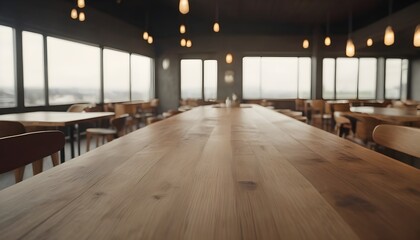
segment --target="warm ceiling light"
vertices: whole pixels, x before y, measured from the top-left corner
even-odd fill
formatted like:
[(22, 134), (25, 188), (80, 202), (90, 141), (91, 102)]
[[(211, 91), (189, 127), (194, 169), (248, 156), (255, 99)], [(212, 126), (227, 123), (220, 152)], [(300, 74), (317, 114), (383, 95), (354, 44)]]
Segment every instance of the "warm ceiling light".
[(85, 12), (80, 12), (79, 17), (79, 21), (81, 21), (81, 22), (85, 21), (86, 17), (84, 13)]
[(149, 35), (147, 31), (146, 30), (143, 34), (143, 38), (144, 40), (148, 40)]
[(331, 44), (331, 38), (328, 36), (327, 36), (324, 41), (325, 46), (330, 46)]
[(80, 8), (84, 8), (85, 6), (85, 0), (78, 0), (77, 2), (77, 6)]
[(186, 28), (185, 25), (181, 24), (183, 25), (180, 25), (180, 30), (179, 30), (181, 34), (184, 34), (186, 32)]
[(420, 47), (420, 23), (418, 26), (417, 24), (415, 31), (413, 41), (413, 45), (416, 47)]
[(226, 56), (226, 63), (231, 64), (233, 61), (233, 57), (231, 53), (228, 53)]
[(384, 44), (387, 46), (389, 46), (393, 44), (394, 42), (394, 32), (391, 26), (387, 26), (386, 30), (385, 31), (384, 40)]
[(149, 35), (147, 41), (150, 45), (151, 44), (153, 43), (153, 37)]
[(188, 42), (184, 39), (181, 39), (180, 44), (183, 48), (184, 47), (186, 46), (186, 42)]
[(72, 9), (71, 12), (71, 18), (73, 19), (77, 19), (78, 18), (78, 14), (76, 9)]
[(309, 46), (309, 42), (306, 38), (303, 42), (302, 47), (303, 45), (303, 48), (307, 49)]
[(220, 29), (219, 23), (215, 22), (217, 23), (214, 23), (213, 27), (213, 31), (217, 33), (218, 31), (219, 33)]
[(191, 40), (187, 40), (186, 45), (188, 48), (191, 47), (192, 47), (192, 41)]
[(369, 47), (373, 45), (373, 41), (372, 38), (368, 38), (370, 39), (367, 39), (367, 46), (369, 46)]
[(355, 54), (355, 47), (353, 43), (352, 39), (349, 38), (347, 41), (346, 48), (346, 56), (349, 57), (353, 57)]
[(179, 5), (179, 9), (180, 13), (185, 14), (187, 14), (189, 11), (189, 4), (188, 0), (180, 0)]

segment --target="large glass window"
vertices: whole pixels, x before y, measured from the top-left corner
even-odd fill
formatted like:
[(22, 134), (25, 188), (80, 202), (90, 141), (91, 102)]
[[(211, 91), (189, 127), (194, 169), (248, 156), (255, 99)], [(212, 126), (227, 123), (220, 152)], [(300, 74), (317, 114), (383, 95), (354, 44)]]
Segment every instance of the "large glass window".
[(100, 102), (100, 49), (97, 47), (51, 37), (47, 37), (48, 57), (48, 70), (49, 92), (49, 103), (53, 105), (74, 103), (79, 102)]
[(153, 96), (153, 73), (152, 69), (153, 65), (153, 59), (141, 55), (131, 54), (131, 100), (150, 100)]
[(16, 94), (16, 79), (15, 62), (15, 58), (14, 29), (4, 26), (0, 26), (0, 108), (13, 107), (17, 107)]
[(217, 68), (217, 60), (205, 60), (204, 63), (204, 99), (207, 100), (213, 99), (213, 100), (217, 99), (217, 73), (218, 75)]
[(44, 50), (43, 35), (24, 31), (22, 33), (23, 61), (24, 92), (25, 100), (25, 106), (34, 106), (45, 105), (45, 85), (44, 62)]
[(385, 98), (388, 99), (399, 99), (400, 97), (401, 85), (402, 59), (400, 59), (386, 59), (385, 83)]
[(104, 102), (115, 102), (130, 101), (130, 56), (128, 53), (109, 49), (103, 49), (104, 86)]
[(358, 98), (361, 99), (375, 99), (376, 97), (376, 92), (377, 70), (377, 59), (375, 58), (360, 58), (359, 61), (359, 67)]
[(357, 91), (358, 69), (358, 58), (337, 58), (336, 63), (337, 64), (336, 69), (336, 99), (353, 99), (357, 98)]
[(335, 97), (335, 59), (330, 58), (326, 58), (324, 59), (323, 60), (323, 88), (323, 98), (326, 99), (334, 99)]
[(185, 60), (181, 60), (181, 98), (184, 99), (192, 98), (195, 99), (202, 99), (202, 60), (198, 59), (187, 59)]
[(408, 72), (408, 59), (403, 59), (402, 62), (402, 71), (401, 88), (401, 99), (403, 100), (407, 100), (407, 96), (408, 88), (407, 90)]
[(310, 97), (310, 74), (311, 62), (310, 58), (284, 57), (245, 57), (243, 60), (243, 94), (245, 99), (260, 98), (281, 98), (285, 99), (290, 98), (298, 98), (298, 93), (302, 94), (301, 98)]

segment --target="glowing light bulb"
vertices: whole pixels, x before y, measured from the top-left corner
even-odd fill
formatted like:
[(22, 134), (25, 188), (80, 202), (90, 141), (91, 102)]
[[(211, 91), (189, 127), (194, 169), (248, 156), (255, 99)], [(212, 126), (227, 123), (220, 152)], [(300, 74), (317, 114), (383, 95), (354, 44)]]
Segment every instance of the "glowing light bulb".
[(72, 9), (71, 12), (71, 18), (73, 19), (77, 19), (78, 17), (78, 13), (76, 9)]
[(149, 35), (147, 41), (150, 45), (151, 44), (153, 43), (153, 37)]
[(369, 47), (373, 45), (373, 41), (372, 38), (368, 38), (367, 40), (367, 44), (366, 42), (367, 46), (369, 46)]
[(149, 36), (148, 32), (146, 30), (143, 34), (143, 39), (147, 41)]
[(179, 30), (181, 34), (184, 34), (186, 32), (186, 28), (185, 25), (181, 24), (183, 25), (180, 25), (180, 30)]
[(179, 5), (179, 9), (180, 13), (185, 14), (187, 14), (189, 11), (189, 4), (188, 0), (180, 0)]
[(213, 31), (217, 33), (218, 31), (219, 33), (220, 29), (219, 23), (215, 22), (217, 23), (214, 23), (213, 27)]
[(187, 40), (186, 45), (188, 48), (191, 47), (192, 47), (192, 41), (191, 40)]
[(309, 42), (306, 38), (303, 42), (302, 47), (303, 45), (303, 48), (307, 49), (309, 46)]
[(416, 47), (420, 47), (420, 23), (418, 26), (417, 24), (415, 31), (413, 41), (413, 45)]
[(184, 39), (181, 39), (180, 44), (183, 48), (184, 47), (186, 46), (186, 42), (188, 42)]
[(387, 26), (386, 30), (385, 31), (384, 40), (384, 44), (387, 46), (391, 46), (394, 42), (394, 32), (391, 26)]
[(226, 63), (231, 64), (233, 61), (233, 57), (231, 53), (228, 53), (226, 56)]
[(83, 22), (84, 20), (85, 22), (86, 17), (84, 12), (80, 12), (79, 15), (79, 21)]
[(85, 6), (85, 0), (78, 0), (77, 2), (77, 6), (80, 8), (84, 8)]
[(351, 57), (353, 57), (355, 54), (355, 47), (353, 43), (352, 39), (349, 38), (347, 41), (346, 48), (346, 56)]
[(324, 41), (325, 46), (330, 46), (331, 44), (331, 38), (328, 36), (327, 36)]

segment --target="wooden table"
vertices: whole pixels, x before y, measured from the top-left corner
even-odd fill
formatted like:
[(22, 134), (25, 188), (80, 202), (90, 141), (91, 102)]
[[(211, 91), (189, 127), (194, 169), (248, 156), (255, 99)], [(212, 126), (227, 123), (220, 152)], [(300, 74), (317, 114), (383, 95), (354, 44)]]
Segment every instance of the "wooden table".
[(406, 123), (420, 121), (420, 111), (415, 108), (395, 108), (375, 107), (364, 106), (362, 107), (350, 107), (351, 112), (355, 113), (354, 116), (357, 117), (357, 113), (368, 114), (368, 115), (381, 120), (397, 123)]
[[(27, 127), (67, 127), (70, 137), (71, 155), (72, 159), (75, 156), (74, 151), (74, 125), (87, 122), (92, 122), (100, 120), (114, 116), (114, 113), (108, 112), (66, 112), (54, 112), (41, 111), (37, 112), (33, 112), (19, 113), (0, 115), (0, 120), (12, 121), (16, 121), (20, 122)], [(64, 149), (61, 153), (61, 162), (63, 163), (65, 160)]]
[(420, 239), (420, 171), (414, 168), (336, 136), (254, 104), (251, 108), (227, 108), (199, 107), (128, 134), (61, 165), (53, 168), (4, 190), (0, 191), (0, 239), (218, 239)]

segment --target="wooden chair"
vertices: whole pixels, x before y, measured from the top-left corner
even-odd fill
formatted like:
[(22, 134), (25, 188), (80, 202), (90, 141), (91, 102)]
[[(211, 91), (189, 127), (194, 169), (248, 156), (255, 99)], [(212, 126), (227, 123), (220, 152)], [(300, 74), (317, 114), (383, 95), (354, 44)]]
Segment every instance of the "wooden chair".
[(307, 112), (308, 110), (307, 117), (308, 115), (312, 125), (316, 122), (313, 120), (320, 120), (322, 128), (324, 128), (324, 126), (328, 127), (328, 126), (331, 122), (332, 117), (330, 112), (328, 108), (325, 107), (325, 101), (320, 99), (316, 99), (318, 100), (313, 100), (307, 101)]
[(343, 116), (343, 112), (337, 111), (334, 112), (335, 131), (339, 137), (347, 137), (345, 136), (349, 135), (352, 130), (352, 126), (350, 120), (347, 118)]
[[(42, 131), (26, 133), (10, 136), (0, 138), (0, 173), (4, 173), (16, 169), (24, 169), (25, 165), (33, 162), (34, 171), (34, 175), (35, 175), (42, 171), (42, 159), (47, 156), (52, 155), (56, 155), (58, 160), (58, 151), (62, 149), (65, 143), (64, 133), (56, 130), (52, 130), (50, 131)], [(22, 179), (16, 179), (16, 183), (22, 181)], [(41, 165), (35, 165), (34, 164), (41, 162)], [(35, 166), (41, 167), (35, 170)], [(23, 178), (23, 171), (22, 176)]]
[(86, 152), (90, 150), (90, 142), (93, 136), (96, 138), (96, 146), (99, 146), (99, 138), (102, 138), (102, 142), (103, 144), (105, 139), (109, 142), (116, 138), (123, 136), (126, 132), (126, 122), (128, 115), (129, 114), (126, 114), (112, 119), (111, 122), (111, 126), (115, 129), (103, 128), (90, 128), (86, 129), (86, 144), (87, 148)]
[[(350, 121), (345, 119), (342, 119), (341, 117), (341, 113), (344, 112), (349, 112), (350, 110), (350, 103), (348, 102), (346, 103), (337, 103), (331, 104), (332, 125), (333, 126), (335, 130), (343, 126), (340, 125), (346, 122), (348, 122), (350, 125)], [(338, 118), (339, 118), (339, 123), (335, 120)], [(335, 112), (340, 112), (340, 113), (336, 115)], [(336, 125), (338, 124), (338, 126)]]
[(384, 124), (385, 122), (369, 116), (363, 116), (361, 115), (357, 117), (358, 120), (356, 124), (355, 134), (355, 138), (362, 141), (367, 147), (371, 148), (374, 143), (372, 135), (373, 135), (373, 131), (375, 127), (381, 124)]
[[(95, 104), (87, 103), (77, 103), (79, 104), (74, 104), (70, 106), (67, 110), (67, 112), (84, 112), (85, 110), (86, 109), (91, 108), (95, 106)], [(75, 124), (74, 127), (76, 131), (77, 147), (79, 156), (81, 154), (80, 145), (80, 128), (79, 124)]]
[(385, 124), (376, 126), (373, 132), (373, 140), (378, 144), (418, 158), (420, 158), (420, 129), (416, 128), (403, 126), (393, 125), (387, 125)]
[(149, 125), (159, 121), (163, 120), (162, 118), (154, 117), (148, 117), (146, 121), (146, 124)]

